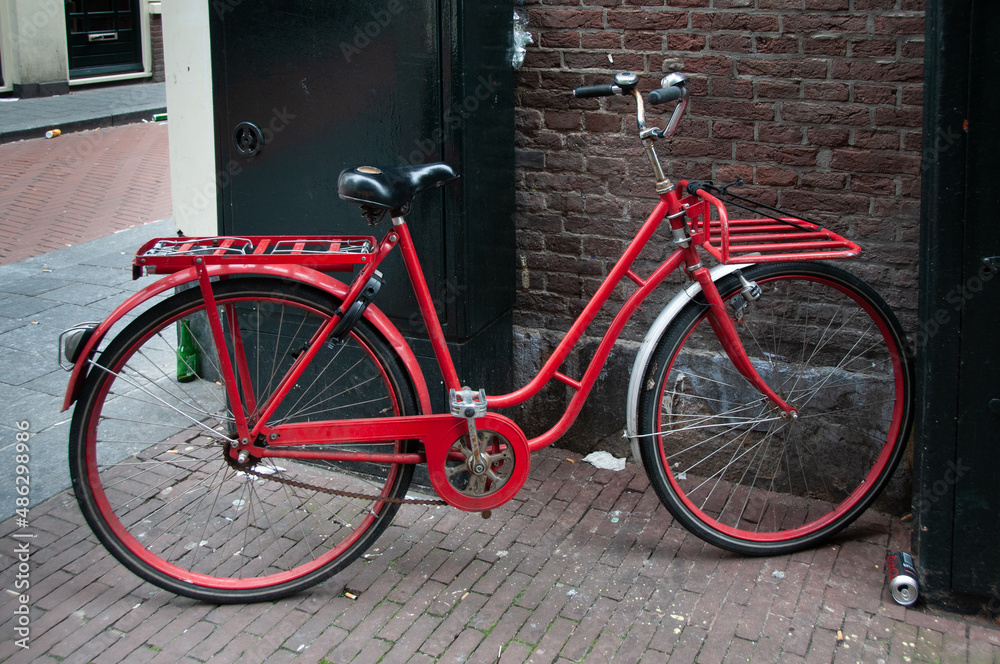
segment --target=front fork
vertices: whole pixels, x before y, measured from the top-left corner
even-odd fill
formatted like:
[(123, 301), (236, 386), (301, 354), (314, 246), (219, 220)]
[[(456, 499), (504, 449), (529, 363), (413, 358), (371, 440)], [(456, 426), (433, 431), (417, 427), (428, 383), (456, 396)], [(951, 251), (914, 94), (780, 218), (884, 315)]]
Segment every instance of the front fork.
[[(758, 390), (769, 399), (781, 412), (783, 417), (790, 419), (798, 419), (798, 411), (774, 392), (761, 377), (750, 360), (736, 329), (734, 321), (730, 316), (712, 277), (710, 270), (704, 267), (695, 247), (695, 243), (685, 219), (686, 211), (676, 204), (668, 218), (675, 243), (684, 251), (685, 266), (688, 274), (699, 283), (709, 305), (708, 321), (728, 357), (737, 370)], [(745, 298), (755, 299), (759, 298), (759, 288), (742, 277), (741, 273), (736, 271), (744, 287), (741, 295), (744, 299), (743, 305), (736, 314), (742, 321)]]
[[(708, 321), (729, 359), (740, 373), (757, 389), (771, 400), (782, 412), (784, 417), (797, 420), (798, 414), (796, 409), (781, 398), (773, 390), (761, 377), (751, 362), (737, 333), (734, 321), (729, 315), (725, 305), (708, 269), (700, 265), (689, 273), (700, 284), (709, 306)], [(753, 284), (743, 284), (748, 287)]]

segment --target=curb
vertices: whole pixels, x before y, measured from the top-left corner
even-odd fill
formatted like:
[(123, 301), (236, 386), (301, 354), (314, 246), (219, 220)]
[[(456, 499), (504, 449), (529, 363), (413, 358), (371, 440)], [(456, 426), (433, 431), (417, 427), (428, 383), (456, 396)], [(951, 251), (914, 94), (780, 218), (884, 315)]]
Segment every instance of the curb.
[(65, 133), (73, 133), (87, 130), (121, 126), (138, 123), (145, 119), (151, 121), (154, 115), (168, 112), (165, 106), (151, 108), (80, 119), (61, 123), (54, 123), (40, 127), (35, 127), (5, 131), (0, 131), (0, 144), (9, 143), (24, 140), (44, 137), (47, 130), (57, 127)]

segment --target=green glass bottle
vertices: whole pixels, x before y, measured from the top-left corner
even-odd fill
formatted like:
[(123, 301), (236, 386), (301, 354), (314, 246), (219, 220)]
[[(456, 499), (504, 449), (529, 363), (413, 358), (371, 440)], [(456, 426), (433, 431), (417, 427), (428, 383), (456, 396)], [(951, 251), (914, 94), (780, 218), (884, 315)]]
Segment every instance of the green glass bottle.
[(200, 364), (197, 349), (190, 329), (188, 320), (184, 319), (178, 323), (178, 337), (176, 374), (178, 382), (189, 382), (195, 379), (200, 370)]

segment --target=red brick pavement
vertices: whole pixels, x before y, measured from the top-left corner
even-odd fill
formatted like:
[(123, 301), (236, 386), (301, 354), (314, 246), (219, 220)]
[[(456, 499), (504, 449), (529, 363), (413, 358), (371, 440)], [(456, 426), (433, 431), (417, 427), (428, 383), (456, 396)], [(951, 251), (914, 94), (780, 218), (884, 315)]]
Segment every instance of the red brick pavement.
[(148, 123), (106, 128), (63, 135), (53, 139), (35, 139), (0, 145), (0, 265), (108, 235), (115, 231), (171, 216), (171, 209), (167, 127), (165, 123)]
[[(449, 508), (407, 505), (365, 558), (306, 594), (271, 603), (217, 606), (177, 597), (136, 579), (105, 552), (88, 531), (69, 491), (31, 508), (31, 649), (16, 649), (10, 611), (0, 612), (0, 662), (269, 662), (334, 663), (473, 662), (556, 662), (709, 664), (723, 662), (1000, 662), (1000, 630), (985, 620), (897, 606), (890, 599), (881, 564), (888, 549), (908, 548), (908, 526), (871, 512), (837, 540), (814, 550), (770, 558), (743, 558), (709, 547), (672, 523), (639, 469), (631, 465), (621, 473), (595, 469), (568, 452), (547, 448), (536, 455), (526, 488), (488, 520)], [(14, 566), (9, 564), (15, 526), (12, 520), (0, 524), (0, 588), (13, 589)]]

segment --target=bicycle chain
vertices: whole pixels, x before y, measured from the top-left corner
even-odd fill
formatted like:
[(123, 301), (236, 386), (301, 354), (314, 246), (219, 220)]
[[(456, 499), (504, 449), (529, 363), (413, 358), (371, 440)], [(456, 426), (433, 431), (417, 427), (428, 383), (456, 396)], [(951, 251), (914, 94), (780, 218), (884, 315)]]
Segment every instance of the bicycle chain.
[(273, 474), (263, 474), (248, 468), (240, 471), (263, 479), (271, 480), (291, 486), (337, 496), (379, 502), (399, 504), (446, 505), (445, 501), (438, 499), (394, 498), (379, 496), (322, 487), (291, 479), (278, 477)]

